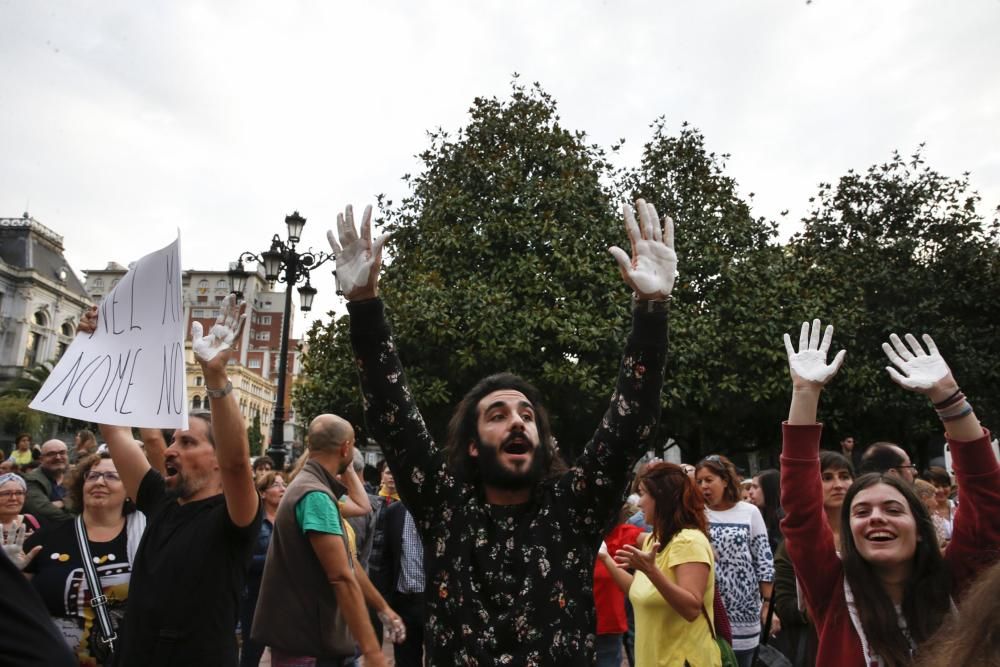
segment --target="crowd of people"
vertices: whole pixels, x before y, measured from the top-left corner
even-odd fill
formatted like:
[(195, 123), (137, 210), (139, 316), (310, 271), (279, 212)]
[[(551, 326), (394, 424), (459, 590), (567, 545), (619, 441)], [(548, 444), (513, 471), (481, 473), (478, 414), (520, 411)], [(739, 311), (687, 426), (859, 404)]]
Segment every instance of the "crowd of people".
[[(942, 422), (954, 469), (930, 468), (922, 476), (898, 443), (861, 444), (844, 437), (840, 451), (820, 450), (819, 396), (846, 358), (843, 351), (828, 359), (834, 329), (804, 322), (797, 347), (785, 336), (792, 394), (779, 468), (744, 476), (726, 456), (714, 453), (690, 464), (641, 459), (656, 435), (667, 355), (669, 301), (677, 273), (672, 221), (641, 200), (622, 210), (631, 250), (610, 249), (633, 296), (632, 323), (609, 407), (577, 460), (563, 461), (539, 390), (510, 372), (488, 376), (471, 388), (456, 407), (441, 446), (432, 439), (410, 390), (377, 287), (384, 237), (372, 240), (370, 206), (357, 229), (349, 206), (330, 235), (364, 399), (366, 428), (386, 457), (368, 479), (352, 424), (331, 413), (310, 422), (303, 457), (284, 469), (265, 456), (251, 462), (246, 431), (226, 370), (242, 320), (240, 304), (230, 295), (210, 333), (192, 325), (192, 348), (206, 383), (210, 410), (189, 415), (188, 427), (171, 432), (100, 425), (101, 447), (91, 431), (81, 431), (72, 449), (58, 439), (34, 446), (30, 436), (19, 436), (0, 474), (4, 593), (0, 600), (8, 630), (0, 634), (0, 663), (63, 665), (258, 665), (266, 649), (274, 667), (384, 665), (387, 639), (397, 665), (550, 665), (739, 667), (780, 664), (838, 666), (973, 665), (997, 663), (995, 612), (1000, 570), (1000, 469), (989, 438), (932, 339), (892, 336), (884, 347), (891, 381), (927, 397)], [(84, 333), (97, 327), (96, 308), (79, 325)]]

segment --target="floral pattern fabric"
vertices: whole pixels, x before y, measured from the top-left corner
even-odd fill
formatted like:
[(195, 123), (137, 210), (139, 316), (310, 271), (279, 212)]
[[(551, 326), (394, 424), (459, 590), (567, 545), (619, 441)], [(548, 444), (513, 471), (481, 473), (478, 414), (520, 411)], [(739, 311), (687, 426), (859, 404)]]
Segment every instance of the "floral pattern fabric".
[(407, 385), (380, 299), (347, 304), (351, 317), (351, 333), (365, 404), (365, 421), (384, 451), (401, 497), (415, 519), (424, 546), (427, 664), (485, 667), (504, 665), (593, 665), (596, 624), (592, 586), (593, 568), (602, 533), (621, 503), (629, 469), (646, 448), (658, 421), (666, 355), (666, 313), (636, 314), (609, 407), (583, 453), (563, 476), (540, 483), (528, 504), (509, 506), (488, 505), (480, 488), (459, 478), (447, 465), (445, 452), (433, 442)]

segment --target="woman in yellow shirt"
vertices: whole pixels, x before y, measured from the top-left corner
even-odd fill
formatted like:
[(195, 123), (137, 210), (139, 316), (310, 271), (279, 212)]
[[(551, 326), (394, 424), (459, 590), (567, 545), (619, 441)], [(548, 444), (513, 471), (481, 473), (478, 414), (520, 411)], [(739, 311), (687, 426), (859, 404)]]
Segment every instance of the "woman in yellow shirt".
[[(721, 656), (709, 623), (713, 621), (714, 576), (715, 560), (708, 537), (703, 497), (680, 466), (661, 462), (649, 466), (639, 480), (640, 506), (654, 531), (643, 540), (642, 549), (629, 545), (617, 552), (613, 561), (605, 552), (600, 557), (616, 581), (628, 594), (634, 609), (636, 630), (635, 649), (636, 667), (655, 667), (687, 664), (693, 667), (720, 667)], [(623, 568), (635, 570), (631, 577)]]

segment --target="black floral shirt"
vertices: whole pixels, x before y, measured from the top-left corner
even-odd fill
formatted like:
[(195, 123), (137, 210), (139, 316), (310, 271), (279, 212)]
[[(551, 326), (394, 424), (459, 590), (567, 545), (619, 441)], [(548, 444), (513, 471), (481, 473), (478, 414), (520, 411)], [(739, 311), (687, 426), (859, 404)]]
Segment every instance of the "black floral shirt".
[(351, 335), (363, 391), (366, 422), (383, 449), (401, 497), (415, 518), (424, 546), (427, 660), (429, 665), (495, 666), (593, 665), (596, 626), (592, 587), (594, 563), (604, 528), (619, 507), (630, 467), (644, 450), (658, 420), (666, 354), (667, 314), (636, 314), (609, 408), (583, 453), (563, 476), (541, 483), (528, 503), (511, 506), (488, 505), (481, 489), (456, 477), (447, 465), (445, 452), (432, 441), (407, 385), (380, 299), (347, 304), (351, 317)]

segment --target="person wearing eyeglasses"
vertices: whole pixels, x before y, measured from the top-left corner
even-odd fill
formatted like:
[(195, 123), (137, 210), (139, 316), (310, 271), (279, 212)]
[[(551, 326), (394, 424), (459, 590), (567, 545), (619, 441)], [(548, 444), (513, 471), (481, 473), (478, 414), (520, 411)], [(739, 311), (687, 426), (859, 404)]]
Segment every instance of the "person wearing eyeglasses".
[(877, 473), (897, 476), (912, 485), (917, 476), (917, 467), (913, 465), (908, 454), (898, 445), (888, 442), (876, 442), (869, 446), (862, 456), (859, 476), (868, 473)]
[[(125, 487), (109, 454), (105, 452), (84, 457), (68, 478), (67, 499), (70, 507), (80, 510), (91, 556), (114, 627), (120, 628), (127, 602), (132, 563), (146, 523), (145, 517), (126, 496)], [(29, 555), (35, 546), (42, 547), (24, 569), (44, 602), (53, 620), (81, 665), (101, 665), (102, 647), (98, 644), (99, 626), (91, 603), (94, 596), (88, 583), (77, 538), (75, 521), (65, 521), (39, 531), (25, 542), (24, 549)]]
[(65, 506), (66, 489), (62, 482), (68, 468), (68, 447), (62, 440), (54, 439), (46, 442), (41, 446), (40, 466), (26, 475), (27, 495), (24, 507), (27, 512), (35, 516), (43, 526), (70, 520), (74, 516)]
[(286, 487), (286, 478), (283, 473), (269, 469), (260, 473), (256, 478), (255, 485), (261, 497), (264, 514), (261, 526), (252, 554), (252, 559), (247, 575), (247, 583), (241, 600), (240, 615), (240, 624), (242, 639), (240, 662), (241, 667), (257, 666), (260, 662), (265, 646), (252, 640), (250, 632), (253, 624), (254, 613), (259, 595), (267, 553), (270, 543), (279, 504), (285, 493)]
[(27, 486), (23, 478), (15, 473), (0, 474), (0, 527), (3, 531), (5, 539), (23, 524), (29, 535), (40, 527), (36, 518), (30, 514), (22, 513), (26, 497)]

